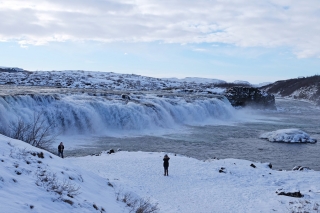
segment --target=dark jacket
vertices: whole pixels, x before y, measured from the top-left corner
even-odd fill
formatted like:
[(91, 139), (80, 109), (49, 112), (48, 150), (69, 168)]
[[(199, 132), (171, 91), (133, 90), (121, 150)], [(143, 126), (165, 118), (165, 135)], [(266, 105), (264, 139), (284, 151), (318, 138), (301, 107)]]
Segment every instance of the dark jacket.
[(59, 145), (58, 147), (58, 151), (61, 152), (63, 152), (64, 148), (64, 145)]
[(167, 168), (169, 167), (169, 159), (171, 158), (168, 157), (164, 157), (166, 158), (163, 158), (164, 163), (163, 164), (164, 167)]

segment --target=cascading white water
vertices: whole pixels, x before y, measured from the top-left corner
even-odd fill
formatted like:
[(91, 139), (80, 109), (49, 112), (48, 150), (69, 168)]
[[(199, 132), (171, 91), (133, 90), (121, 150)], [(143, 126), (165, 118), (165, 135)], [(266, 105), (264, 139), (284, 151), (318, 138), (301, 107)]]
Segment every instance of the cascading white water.
[(187, 98), (183, 96), (165, 97), (160, 97), (152, 94), (136, 96), (127, 101), (118, 96), (111, 97), (99, 96), (94, 96), (85, 94), (69, 95), (65, 94), (45, 95), (33, 95), (24, 95), (6, 96), (0, 97), (0, 124), (2, 128), (7, 126), (12, 122), (16, 122), (19, 117), (25, 121), (30, 122), (35, 112), (42, 112), (46, 122), (55, 124), (56, 131), (66, 133), (71, 133), (82, 134), (91, 133), (105, 135), (111, 135), (116, 132), (120, 134), (130, 132), (140, 133), (162, 129), (172, 129), (186, 125), (198, 125), (209, 124), (218, 120), (222, 120), (233, 119), (234, 110), (226, 98), (208, 97)]

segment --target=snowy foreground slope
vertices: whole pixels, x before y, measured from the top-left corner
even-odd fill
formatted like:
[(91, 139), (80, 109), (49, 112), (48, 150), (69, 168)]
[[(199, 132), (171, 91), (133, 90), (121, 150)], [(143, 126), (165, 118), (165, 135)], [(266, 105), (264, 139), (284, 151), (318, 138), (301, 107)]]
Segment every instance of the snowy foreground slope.
[(45, 213), (65, 212), (67, 213), (72, 212), (76, 213), (83, 212), (129, 212), (129, 209), (125, 207), (123, 203), (116, 201), (115, 193), (108, 180), (81, 169), (71, 164), (68, 159), (62, 159), (52, 154), (29, 145), (29, 144), (0, 135), (1, 152), (0, 155), (0, 212), (13, 213), (30, 212)]
[[(229, 159), (201, 161), (191, 158), (169, 154), (170, 159), (169, 176), (164, 176), (162, 164), (163, 153), (129, 152), (122, 151), (114, 154), (103, 154), (100, 156), (91, 156), (67, 159), (79, 166), (100, 176), (109, 179), (112, 184), (118, 188), (122, 188), (140, 196), (148, 198), (153, 202), (157, 202), (160, 212), (171, 213), (230, 212), (320, 212), (320, 172), (310, 170), (304, 171), (276, 171), (269, 168), (267, 163), (253, 163), (255, 167), (250, 166), (252, 162), (244, 160)], [(290, 197), (276, 194), (282, 192), (286, 193), (299, 191), (305, 196), (301, 198)]]
[[(129, 152), (123, 151), (112, 154), (103, 153), (99, 156), (92, 156), (61, 159), (53, 154), (33, 147), (23, 142), (0, 135), (1, 150), (0, 157), (0, 212), (16, 213), (21, 212), (108, 212), (112, 213), (123, 212), (129, 212), (133, 210), (125, 204), (122, 200), (132, 201), (136, 199), (142, 199), (157, 207), (159, 212), (173, 213), (246, 212), (319, 212), (320, 196), (320, 172), (310, 170), (302, 171), (276, 171), (269, 168), (267, 163), (254, 163), (255, 167), (250, 166), (252, 162), (242, 160), (230, 159), (201, 161), (191, 158), (169, 154), (170, 158), (169, 177), (163, 176), (162, 159), (164, 153)], [(275, 192), (297, 192), (299, 190), (305, 197), (297, 198), (279, 195)]]

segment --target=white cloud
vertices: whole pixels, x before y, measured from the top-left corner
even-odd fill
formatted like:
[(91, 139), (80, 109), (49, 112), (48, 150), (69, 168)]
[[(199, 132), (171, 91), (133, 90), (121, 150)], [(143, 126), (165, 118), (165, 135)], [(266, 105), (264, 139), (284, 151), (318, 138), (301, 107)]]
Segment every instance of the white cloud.
[(207, 52), (209, 50), (202, 48), (196, 48), (194, 49), (193, 50), (193, 51), (200, 52)]
[(222, 43), (245, 47), (279, 47), (283, 46), (291, 48), (296, 55), (301, 58), (312, 57), (320, 57), (320, 12), (320, 4), (318, 0), (295, 1), (291, 0), (268, 0), (264, 1), (248, 0), (200, 0), (196, 1), (190, 0), (173, 0), (169, 1), (147, 0), (107, 0), (103, 1), (97, 0), (41, 0), (11, 0), (9, 1), (0, 1), (0, 12), (1, 16), (0, 29), (0, 41), (17, 41), (24, 46), (34, 44), (39, 45), (54, 41), (76, 41), (89, 40), (105, 42), (121, 41), (126, 42), (151, 42), (155, 41), (184, 44), (189, 43)]
[(21, 40), (18, 42), (21, 48), (23, 48), (27, 49), (28, 48), (27, 43), (26, 41), (22, 40)]

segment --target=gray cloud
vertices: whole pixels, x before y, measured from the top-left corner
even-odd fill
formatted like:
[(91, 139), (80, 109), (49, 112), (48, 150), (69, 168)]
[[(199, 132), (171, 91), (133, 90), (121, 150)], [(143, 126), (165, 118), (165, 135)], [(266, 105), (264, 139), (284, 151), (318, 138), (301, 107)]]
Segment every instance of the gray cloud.
[(199, 43), (206, 42), (223, 43), (246, 47), (289, 47), (299, 57), (320, 57), (320, 11), (320, 5), (318, 0), (293, 1), (289, 0), (269, 0), (265, 1), (245, 0), (172, 0), (168, 1), (148, 0), (76, 0), (45, 0), (41, 1), (35, 0), (12, 0), (8, 1), (1, 1), (0, 8), (0, 41), (16, 41), (24, 45), (29, 44), (43, 44), (53, 41), (74, 41), (91, 40), (105, 42), (121, 41), (128, 42), (147, 42), (158, 41), (172, 43)]

